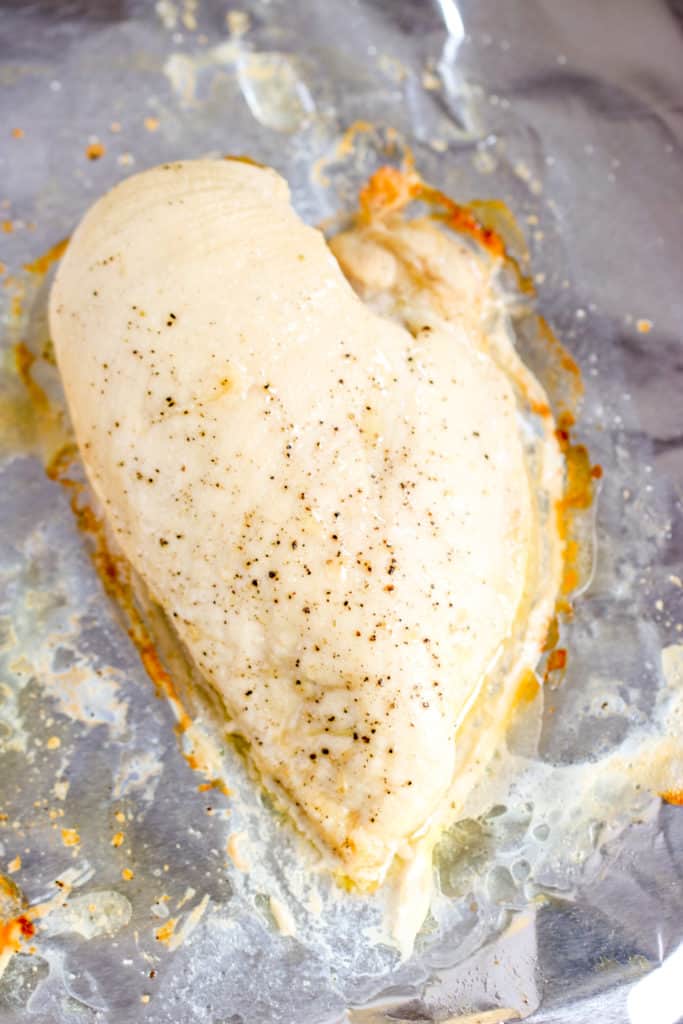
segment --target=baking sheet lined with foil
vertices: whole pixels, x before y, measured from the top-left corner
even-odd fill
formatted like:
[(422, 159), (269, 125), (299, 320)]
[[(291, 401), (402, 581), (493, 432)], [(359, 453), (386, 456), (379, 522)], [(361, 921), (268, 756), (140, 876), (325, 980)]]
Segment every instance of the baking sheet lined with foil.
[[(683, 811), (653, 796), (646, 775), (657, 776), (658, 737), (673, 725), (683, 643), (681, 385), (683, 376), (679, 255), (681, 131), (679, 115), (681, 49), (674, 4), (525, 2), (298, 4), (148, 3), (41, 3), (3, 9), (0, 66), (3, 349), (0, 408), (0, 698), (0, 857), (2, 918), (22, 903), (43, 909), (4, 966), (0, 987), (1, 1019), (16, 1022), (126, 1021), (291, 1022), (434, 1020), (500, 1008), (495, 1020), (527, 1015), (534, 1022), (678, 1019), (665, 976), (683, 939)], [(159, 699), (95, 570), (66, 489), (46, 476), (42, 459), (45, 428), (17, 369), (17, 358), (58, 409), (61, 400), (45, 323), (46, 266), (22, 270), (70, 233), (86, 206), (123, 176), (163, 161), (203, 155), (245, 154), (276, 167), (289, 180), (297, 210), (313, 224), (352, 210), (359, 184), (382, 163), (399, 163), (410, 151), (423, 178), (459, 200), (503, 198), (527, 235), (539, 307), (582, 368), (586, 393), (576, 434), (604, 470), (596, 511), (597, 562), (562, 636), (568, 664), (510, 736), (476, 814), (453, 827), (437, 854), (439, 893), (411, 961), (375, 941), (379, 901), (341, 898), (315, 871), (285, 821), (269, 807), (232, 747), (219, 752), (231, 794), (210, 786), (182, 755), (169, 702)], [(66, 430), (58, 415), (46, 433)]]

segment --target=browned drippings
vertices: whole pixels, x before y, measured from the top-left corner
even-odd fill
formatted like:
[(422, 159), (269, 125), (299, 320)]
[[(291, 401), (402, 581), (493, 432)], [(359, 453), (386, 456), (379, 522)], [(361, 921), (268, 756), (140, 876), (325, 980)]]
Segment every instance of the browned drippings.
[(32, 918), (40, 915), (39, 907), (34, 911), (21, 904), (24, 902), (19, 891), (14, 883), (4, 875), (0, 875), (0, 965), (17, 952), (31, 952), (24, 943), (35, 935), (36, 928)]
[(59, 241), (35, 260), (24, 265), (24, 269), (32, 274), (45, 275), (52, 265), (60, 260), (66, 249), (70, 240), (68, 237)]

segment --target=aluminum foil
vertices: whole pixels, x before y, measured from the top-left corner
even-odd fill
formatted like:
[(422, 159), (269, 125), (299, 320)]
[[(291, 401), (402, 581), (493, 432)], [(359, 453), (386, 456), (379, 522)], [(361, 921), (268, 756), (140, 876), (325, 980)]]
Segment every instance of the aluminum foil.
[[(200, 1024), (290, 1024), (473, 1019), (674, 1024), (683, 1016), (683, 810), (661, 803), (633, 766), (666, 730), (683, 637), (683, 546), (682, 295), (680, 272), (681, 76), (680, 8), (657, 0), (558, 3), (548, 0), (320, 3), (255, 0), (234, 6), (214, 0), (162, 0), (158, 3), (54, 2), (3, 5), (0, 75), (3, 364), (0, 388), (0, 864), (12, 901), (46, 909), (0, 979), (0, 1019), (8, 1022), (196, 1022)], [(66, 236), (90, 201), (125, 175), (168, 159), (246, 153), (285, 174), (302, 217), (318, 224), (352, 208), (359, 183), (382, 162), (399, 162), (409, 149), (423, 178), (459, 199), (502, 197), (527, 233), (540, 308), (582, 367), (587, 392), (577, 432), (605, 471), (596, 511), (597, 563), (564, 636), (570, 655), (566, 675), (509, 740), (509, 752), (478, 811), (446, 836), (437, 859), (439, 894), (410, 961), (374, 940), (379, 908), (374, 900), (336, 901), (299, 848), (289, 826), (268, 805), (232, 748), (218, 752), (233, 795), (210, 788), (183, 757), (169, 703), (158, 699), (116, 608), (105, 593), (64, 489), (44, 474), (38, 413), (17, 373), (17, 351), (30, 354), (33, 376), (59, 409), (59, 381), (50, 363), (45, 317), (46, 279), (22, 268)]]

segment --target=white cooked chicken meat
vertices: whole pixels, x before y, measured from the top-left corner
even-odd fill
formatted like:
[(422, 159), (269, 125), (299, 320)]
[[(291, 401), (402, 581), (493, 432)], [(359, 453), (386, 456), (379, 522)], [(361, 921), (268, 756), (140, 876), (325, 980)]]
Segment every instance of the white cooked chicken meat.
[(427, 221), (392, 218), (350, 229), (329, 245), (293, 211), (286, 182), (272, 170), (234, 161), (199, 160), (165, 165), (130, 178), (94, 204), (73, 236), (57, 273), (50, 300), (51, 332), (84, 465), (122, 551), (169, 617), (201, 674), (220, 696), (231, 724), (248, 742), (248, 755), (262, 778), (338, 873), (365, 889), (382, 882), (395, 857), (406, 859), (435, 823), (447, 819), (468, 728), (482, 728), (472, 710), (510, 690), (510, 682), (537, 660), (556, 597), (562, 551), (551, 514), (563, 477), (550, 421), (532, 415), (529, 404), (544, 393), (511, 348), (492, 261)]

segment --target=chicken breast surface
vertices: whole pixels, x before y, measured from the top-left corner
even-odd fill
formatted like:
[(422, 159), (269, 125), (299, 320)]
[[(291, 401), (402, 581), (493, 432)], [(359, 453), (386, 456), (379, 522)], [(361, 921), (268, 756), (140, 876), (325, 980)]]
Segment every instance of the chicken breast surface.
[[(128, 179), (95, 204), (78, 227), (59, 269), (51, 296), (49, 322), (84, 464), (122, 550), (167, 613), (201, 673), (221, 696), (233, 727), (247, 739), (253, 764), (340, 873), (366, 887), (381, 881), (393, 859), (437, 814), (452, 785), (461, 719), (495, 669), (516, 628), (539, 560), (536, 514), (519, 406), (510, 377), (459, 312), (417, 303), (407, 328), (399, 317), (374, 313), (354, 292), (320, 233), (302, 224), (290, 205), (287, 184), (274, 171), (233, 161), (194, 161), (162, 166)], [(382, 291), (396, 274), (389, 247), (346, 239), (339, 249), (369, 288)]]

